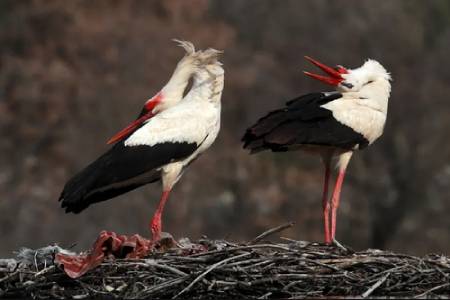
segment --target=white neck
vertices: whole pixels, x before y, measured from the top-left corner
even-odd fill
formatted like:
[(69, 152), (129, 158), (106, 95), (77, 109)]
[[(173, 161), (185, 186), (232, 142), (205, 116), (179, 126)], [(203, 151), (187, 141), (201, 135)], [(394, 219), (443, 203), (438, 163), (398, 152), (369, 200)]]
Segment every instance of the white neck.
[(387, 115), (388, 105), (388, 100), (390, 95), (391, 87), (389, 81), (385, 80), (379, 80), (365, 86), (356, 92), (343, 92), (344, 99), (345, 98), (361, 99), (359, 100), (364, 103), (364, 105), (373, 109), (381, 112)]
[(164, 104), (169, 106), (175, 104), (181, 100), (183, 96), (184, 91), (188, 84), (190, 78), (196, 69), (195, 62), (194, 58), (190, 56), (186, 56), (179, 62), (175, 70), (170, 79), (161, 91), (162, 96)]
[(222, 67), (218, 64), (214, 64), (206, 66), (195, 73), (194, 78), (192, 89), (189, 93), (187, 98), (192, 99), (197, 99), (201, 101), (207, 101), (216, 103), (220, 103), (221, 96), (224, 85), (224, 72)]

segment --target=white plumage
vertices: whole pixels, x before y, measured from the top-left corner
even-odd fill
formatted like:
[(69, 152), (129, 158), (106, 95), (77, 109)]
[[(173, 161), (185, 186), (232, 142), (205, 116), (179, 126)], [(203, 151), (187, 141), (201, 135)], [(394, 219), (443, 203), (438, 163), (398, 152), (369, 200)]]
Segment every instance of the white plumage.
[[(168, 83), (156, 96), (147, 101), (137, 119), (111, 139), (115, 144), (112, 148), (71, 179), (66, 185), (61, 195), (60, 199), (67, 212), (80, 212), (91, 204), (109, 199), (127, 192), (138, 187), (162, 179), (163, 192), (157, 209), (151, 222), (151, 228), (154, 242), (160, 238), (161, 230), (161, 216), (166, 201), (173, 186), (179, 179), (185, 168), (201, 153), (208, 149), (217, 137), (220, 127), (221, 97), (224, 79), (224, 71), (217, 59), (220, 52), (212, 49), (197, 52), (191, 43), (179, 42), (182, 47), (186, 49), (187, 55), (179, 62), (175, 71)], [(193, 78), (193, 85), (187, 94), (183, 97), (189, 78)]]

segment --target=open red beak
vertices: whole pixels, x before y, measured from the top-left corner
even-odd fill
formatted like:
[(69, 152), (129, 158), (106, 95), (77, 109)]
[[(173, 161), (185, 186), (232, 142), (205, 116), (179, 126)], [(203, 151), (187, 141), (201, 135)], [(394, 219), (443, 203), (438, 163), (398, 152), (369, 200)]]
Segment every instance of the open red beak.
[(129, 135), (141, 126), (142, 122), (143, 123), (154, 116), (153, 109), (161, 102), (162, 98), (161, 93), (158, 94), (149, 100), (148, 100), (138, 118), (126, 127), (113, 136), (112, 138), (108, 140), (107, 144), (112, 144), (117, 142)]
[(345, 79), (342, 76), (342, 74), (347, 74), (348, 70), (345, 68), (341, 66), (334, 68), (330, 67), (319, 62), (308, 56), (305, 56), (305, 60), (306, 59), (324, 71), (324, 72), (328, 74), (330, 76), (325, 76), (312, 73), (305, 71), (303, 73), (315, 79), (319, 80), (323, 82), (331, 85), (336, 86)]

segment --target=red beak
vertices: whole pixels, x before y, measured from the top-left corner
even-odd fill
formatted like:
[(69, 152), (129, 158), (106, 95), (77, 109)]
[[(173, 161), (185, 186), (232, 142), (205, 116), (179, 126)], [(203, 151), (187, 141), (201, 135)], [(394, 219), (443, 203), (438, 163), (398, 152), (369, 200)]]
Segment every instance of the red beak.
[(348, 70), (345, 68), (341, 66), (334, 68), (330, 67), (319, 62), (308, 56), (305, 56), (305, 60), (306, 59), (324, 71), (324, 72), (328, 74), (330, 76), (325, 76), (312, 73), (305, 71), (303, 73), (315, 79), (319, 80), (323, 82), (331, 85), (336, 86), (345, 79), (342, 76), (342, 74), (347, 74)]
[(121, 140), (128, 135), (133, 132), (146, 120), (154, 116), (155, 115), (150, 112), (146, 112), (148, 113), (145, 113), (126, 127), (113, 136), (112, 138), (108, 140), (107, 144), (112, 144), (117, 142)]
[(151, 118), (155, 115), (152, 110), (161, 102), (162, 98), (161, 93), (159, 93), (149, 100), (147, 102), (144, 106), (141, 113), (138, 118), (126, 127), (113, 136), (112, 138), (108, 140), (107, 144), (112, 144), (117, 142), (121, 140), (132, 133), (138, 128), (139, 128), (142, 123)]

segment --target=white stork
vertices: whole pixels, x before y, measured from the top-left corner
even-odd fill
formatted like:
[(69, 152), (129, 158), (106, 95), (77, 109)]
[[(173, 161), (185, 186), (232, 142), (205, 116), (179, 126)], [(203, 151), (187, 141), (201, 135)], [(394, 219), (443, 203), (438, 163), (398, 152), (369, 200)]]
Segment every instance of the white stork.
[[(244, 148), (248, 149), (253, 153), (265, 150), (271, 150), (275, 152), (301, 149), (319, 154), (322, 158), (325, 166), (325, 175), (322, 200), (325, 237), (325, 242), (329, 244), (335, 240), (336, 222), (336, 215), (346, 168), (354, 151), (365, 148), (382, 135), (387, 115), (388, 101), (391, 89), (390, 80), (390, 75), (382, 65), (376, 61), (369, 59), (361, 67), (354, 69), (347, 69), (341, 66), (334, 68), (329, 67), (309, 57), (304, 57), (330, 75), (326, 76), (303, 72), (307, 75), (336, 87), (336, 91), (332, 92), (312, 93), (298, 97), (286, 103), (285, 107), (271, 112), (259, 120), (247, 130), (243, 138)], [(330, 174), (330, 165), (333, 157), (337, 157), (336, 164), (338, 173), (333, 193), (328, 201), (328, 185)]]
[[(213, 49), (195, 52), (192, 44), (182, 43), (189, 53), (179, 64), (171, 80), (155, 97), (148, 101), (138, 119), (111, 140), (117, 143), (108, 151), (67, 182), (60, 197), (63, 207), (68, 212), (79, 213), (93, 203), (107, 200), (152, 182), (162, 181), (163, 191), (159, 204), (150, 224), (154, 242), (159, 240), (161, 235), (161, 216), (170, 192), (188, 165), (210, 146), (217, 137), (220, 126), (221, 97), (224, 80), (224, 71), (217, 59), (220, 52)], [(181, 100), (185, 88), (190, 75), (193, 75), (193, 85), (185, 97)], [(192, 63), (194, 57), (195, 68)]]

